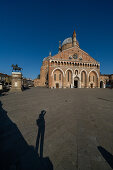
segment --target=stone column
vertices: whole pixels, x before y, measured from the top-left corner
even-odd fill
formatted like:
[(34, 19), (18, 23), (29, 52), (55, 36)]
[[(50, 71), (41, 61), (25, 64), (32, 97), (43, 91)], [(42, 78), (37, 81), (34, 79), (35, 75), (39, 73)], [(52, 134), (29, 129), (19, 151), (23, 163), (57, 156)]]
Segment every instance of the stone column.
[(89, 79), (88, 74), (87, 72), (86, 79), (86, 88), (89, 88)]
[(63, 75), (63, 88), (66, 88), (66, 75)]
[(10, 91), (14, 91), (14, 92), (18, 91), (22, 91), (22, 73), (20, 72), (12, 72), (12, 86)]
[(97, 78), (97, 85), (98, 87), (96, 88), (100, 88), (100, 78)]

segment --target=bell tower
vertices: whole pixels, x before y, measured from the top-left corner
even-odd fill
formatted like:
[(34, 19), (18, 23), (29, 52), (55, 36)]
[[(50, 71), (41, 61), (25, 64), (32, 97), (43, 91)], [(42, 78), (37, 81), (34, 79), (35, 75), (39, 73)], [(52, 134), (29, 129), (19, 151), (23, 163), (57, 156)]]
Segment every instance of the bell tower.
[(76, 36), (75, 28), (72, 36), (72, 44), (73, 48), (77, 43)]

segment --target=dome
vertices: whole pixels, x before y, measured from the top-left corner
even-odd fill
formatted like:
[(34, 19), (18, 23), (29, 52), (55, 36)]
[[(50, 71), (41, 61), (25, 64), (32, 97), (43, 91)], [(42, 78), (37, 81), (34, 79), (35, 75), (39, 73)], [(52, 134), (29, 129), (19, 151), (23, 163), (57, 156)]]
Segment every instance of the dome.
[(72, 38), (70, 37), (68, 38), (67, 38), (63, 41), (62, 46), (69, 43), (72, 43)]

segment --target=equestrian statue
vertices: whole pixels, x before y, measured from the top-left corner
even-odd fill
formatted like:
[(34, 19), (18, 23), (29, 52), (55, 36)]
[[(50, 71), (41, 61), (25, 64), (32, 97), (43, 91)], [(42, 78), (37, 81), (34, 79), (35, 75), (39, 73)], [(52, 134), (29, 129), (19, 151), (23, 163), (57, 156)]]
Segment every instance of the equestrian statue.
[(21, 71), (23, 69), (20, 67), (18, 67), (17, 63), (15, 66), (13, 63), (11, 67), (13, 68), (12, 71)]

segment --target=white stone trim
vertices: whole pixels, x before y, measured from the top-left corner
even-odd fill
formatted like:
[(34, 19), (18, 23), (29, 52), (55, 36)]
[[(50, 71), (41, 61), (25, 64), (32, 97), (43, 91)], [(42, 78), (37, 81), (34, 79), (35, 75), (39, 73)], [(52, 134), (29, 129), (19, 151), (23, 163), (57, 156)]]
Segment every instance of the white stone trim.
[(52, 71), (51, 75), (52, 77), (55, 70), (60, 70), (63, 74), (63, 76), (65, 76), (64, 71), (59, 67), (56, 68)]
[(71, 68), (67, 68), (69, 69), (66, 69), (65, 74), (66, 76), (66, 72), (69, 70), (72, 71), (72, 75), (73, 74), (73, 70)]
[(12, 74), (23, 74), (20, 72), (12, 72)]
[(89, 75), (91, 72), (95, 72), (97, 75), (97, 76), (99, 80), (99, 76), (97, 71), (93, 69), (94, 70), (92, 70), (88, 73), (88, 77), (89, 79)]
[(86, 74), (87, 76), (87, 71), (84, 69), (83, 68), (80, 72), (80, 76), (83, 70)]
[[(76, 68), (75, 70), (74, 68), (73, 74), (76, 76), (80, 75), (79, 74), (79, 69)], [(75, 73), (76, 70), (78, 71), (78, 75), (75, 74)]]

